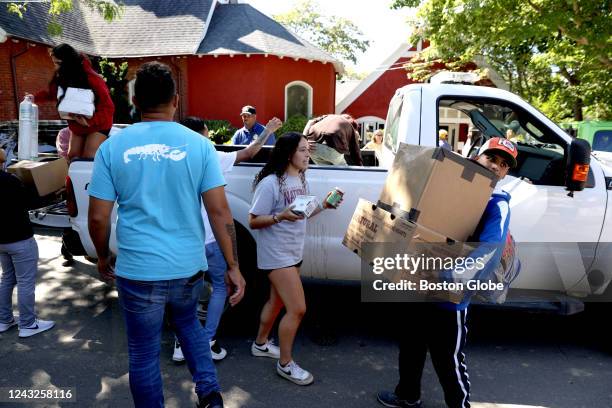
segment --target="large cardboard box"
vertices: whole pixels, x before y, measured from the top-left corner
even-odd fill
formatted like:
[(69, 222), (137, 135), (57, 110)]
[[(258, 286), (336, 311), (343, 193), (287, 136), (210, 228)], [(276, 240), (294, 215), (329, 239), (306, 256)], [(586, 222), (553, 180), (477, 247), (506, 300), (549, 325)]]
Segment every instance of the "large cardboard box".
[(378, 203), (379, 206), (392, 213), (457, 241), (466, 241), (476, 228), (497, 181), (493, 173), (476, 163), (446, 149), (400, 144)]
[[(361, 257), (363, 261), (371, 264), (377, 258), (392, 258), (399, 254), (402, 258), (404, 254), (414, 258), (420, 258), (424, 262), (435, 264), (437, 260), (447, 262), (451, 259), (455, 259), (468, 256), (475, 248), (468, 244), (458, 242), (418, 224), (396, 216), (366, 200), (360, 199), (343, 239), (343, 245)], [(434, 283), (444, 281), (441, 269), (425, 266), (419, 270), (390, 270), (379, 276), (390, 282), (412, 281), (417, 282), (424, 280)], [(463, 291), (436, 290), (427, 292), (427, 298), (458, 303), (463, 299)], [(370, 276), (364, 279), (364, 283), (369, 280)]]
[[(397, 216), (364, 199), (360, 199), (348, 227), (342, 242), (344, 246), (363, 258), (367, 254), (364, 254), (364, 244), (375, 243), (398, 243), (410, 251), (414, 251), (418, 248), (426, 247), (430, 244), (442, 244), (440, 245), (431, 245), (430, 254), (447, 256), (460, 254), (470, 249), (466, 244), (457, 242), (449, 237), (445, 236), (419, 224)], [(371, 250), (365, 259), (368, 263), (375, 257), (383, 255)], [(445, 249), (450, 247), (454, 249)]]
[(16, 175), (24, 184), (35, 185), (39, 196), (44, 196), (54, 192), (64, 187), (66, 177), (68, 173), (68, 166), (67, 162), (64, 158), (60, 158), (52, 161), (36, 161), (22, 160), (15, 164), (7, 168), (7, 171)]

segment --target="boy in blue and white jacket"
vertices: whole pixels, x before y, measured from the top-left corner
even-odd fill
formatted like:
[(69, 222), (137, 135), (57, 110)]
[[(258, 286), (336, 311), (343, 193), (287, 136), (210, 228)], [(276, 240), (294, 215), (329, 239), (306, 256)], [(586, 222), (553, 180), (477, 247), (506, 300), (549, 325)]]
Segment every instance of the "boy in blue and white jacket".
[[(394, 392), (382, 391), (378, 393), (378, 401), (385, 406), (401, 408), (420, 408), (421, 378), (428, 349), (434, 366), (443, 389), (447, 406), (451, 408), (469, 408), (470, 384), (463, 350), (465, 346), (467, 333), (466, 320), (470, 299), (467, 295), (461, 303), (416, 303), (408, 304), (407, 315), (409, 327), (402, 330), (406, 334), (400, 342), (399, 364), (400, 380)], [(496, 268), (501, 259), (504, 245), (507, 241), (510, 216), (509, 193), (496, 188), (490, 199), (473, 236), (473, 240), (493, 244), (496, 249), (479, 276), (485, 276)], [(516, 146), (508, 140), (498, 137), (489, 139), (479, 150), (478, 154), (473, 160), (490, 170), (501, 180), (506, 176), (509, 170), (517, 165), (516, 159), (518, 152)]]

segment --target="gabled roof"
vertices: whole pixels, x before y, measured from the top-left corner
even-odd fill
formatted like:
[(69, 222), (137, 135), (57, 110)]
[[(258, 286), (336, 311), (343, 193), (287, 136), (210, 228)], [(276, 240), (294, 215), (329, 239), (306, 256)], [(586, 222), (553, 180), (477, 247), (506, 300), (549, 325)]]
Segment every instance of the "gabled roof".
[[(388, 56), (383, 63), (372, 72), (358, 84), (353, 87), (340, 101), (336, 103), (336, 113), (340, 114), (346, 110), (355, 100), (388, 70), (391, 69), (392, 65), (400, 58), (413, 56), (417, 51), (411, 51), (412, 46), (407, 43), (402, 42), (393, 53)], [(420, 44), (419, 42), (418, 50), (420, 52)]]
[[(386, 71), (394, 69), (402, 69), (403, 64), (395, 65), (398, 60), (403, 57), (408, 58), (413, 56), (424, 49), (422, 41), (419, 41), (413, 51), (413, 46), (407, 43), (401, 43), (396, 50), (387, 57), (383, 63), (358, 84), (354, 85), (349, 89), (344, 91), (344, 95), (340, 98), (337, 96), (336, 108), (336, 113), (339, 114), (343, 112), (361, 95), (383, 75)], [(481, 57), (477, 57), (474, 62), (478, 66), (487, 69), (489, 78), (496, 87), (501, 89), (508, 90), (509, 88), (507, 84), (495, 70)]]
[(9, 13), (5, 7), (0, 7), (0, 29), (4, 29), (8, 36), (29, 40), (53, 46), (64, 42), (87, 54), (105, 57), (136, 57), (174, 55), (195, 55), (264, 54), (332, 63), (338, 73), (343, 71), (343, 65), (330, 55), (289, 31), (282, 25), (247, 4), (218, 4), (216, 0), (123, 0), (124, 11), (121, 17), (109, 23), (98, 14), (80, 2), (75, 2), (73, 11), (61, 14), (58, 19), (63, 28), (63, 35), (54, 38), (47, 33), (49, 3), (29, 3), (22, 20), (15, 14)]
[(207, 19), (212, 11), (214, 0), (123, 0), (124, 10), (122, 17), (112, 22), (107, 22), (96, 12), (79, 2), (73, 2), (73, 11), (61, 14), (58, 19), (63, 28), (63, 34), (58, 37), (51, 37), (47, 32), (47, 26), (50, 20), (48, 13), (50, 3), (29, 3), (22, 19), (7, 11), (5, 7), (0, 8), (0, 26), (11, 36), (22, 38), (50, 45), (54, 45), (65, 42), (88, 54), (109, 57), (136, 57), (158, 55), (178, 55), (193, 54), (204, 37)]
[(337, 72), (343, 72), (343, 66), (334, 57), (291, 32), (285, 27), (248, 4), (219, 4), (216, 8), (207, 34), (197, 51), (198, 54), (211, 55), (254, 54), (265, 54), (333, 63)]

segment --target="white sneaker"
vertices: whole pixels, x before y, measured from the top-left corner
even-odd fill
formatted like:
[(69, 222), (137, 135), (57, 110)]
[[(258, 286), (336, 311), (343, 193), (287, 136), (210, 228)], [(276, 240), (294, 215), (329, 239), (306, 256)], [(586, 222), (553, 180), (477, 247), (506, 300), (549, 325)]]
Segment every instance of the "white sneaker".
[(16, 320), (14, 318), (11, 322), (7, 323), (0, 323), (0, 333), (6, 332), (7, 331), (14, 326), (18, 325), (17, 324)]
[(176, 338), (175, 340), (174, 350), (173, 354), (172, 359), (175, 363), (181, 363), (185, 361), (185, 360), (180, 344)]
[(216, 339), (209, 342), (211, 353), (212, 358), (214, 361), (218, 361), (224, 359), (227, 355), (227, 351), (216, 343)]
[(309, 372), (301, 368), (298, 364), (292, 360), (284, 367), (281, 366), (280, 361), (277, 362), (277, 373), (281, 376), (298, 385), (303, 385), (301, 386), (309, 385), (313, 383), (314, 379), (313, 375)]
[(30, 326), (25, 328), (19, 328), (19, 338), (26, 338), (48, 330), (54, 327), (56, 322), (52, 321), (48, 321), (44, 320), (36, 319), (34, 323)]
[(252, 343), (251, 350), (252, 355), (258, 357), (267, 357), (276, 359), (280, 359), (280, 351), (279, 347), (274, 345), (272, 340), (268, 340), (265, 344), (260, 346), (255, 343), (255, 341)]

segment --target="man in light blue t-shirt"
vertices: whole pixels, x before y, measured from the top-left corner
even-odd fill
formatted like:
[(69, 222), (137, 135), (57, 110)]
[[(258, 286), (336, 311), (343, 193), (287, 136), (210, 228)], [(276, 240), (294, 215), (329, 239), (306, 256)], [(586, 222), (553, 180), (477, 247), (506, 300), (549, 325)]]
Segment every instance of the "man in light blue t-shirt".
[[(176, 86), (169, 67), (157, 61), (141, 65), (136, 76), (134, 102), (141, 112), (142, 121), (122, 131), (102, 144), (95, 157), (92, 179), (88, 189), (90, 197), (89, 216), (89, 230), (98, 255), (98, 270), (104, 280), (115, 279), (125, 319), (128, 339), (130, 388), (136, 407), (163, 407), (163, 389), (159, 364), (161, 334), (164, 310), (168, 309), (171, 322), (184, 350), (201, 406), (219, 407), (223, 405), (208, 342), (196, 315), (196, 309), (203, 282), (202, 277), (208, 266), (204, 254), (204, 227), (200, 211), (201, 199), (210, 215), (211, 226), (228, 265), (227, 275), (234, 290), (229, 302), (236, 305), (244, 294), (244, 280), (238, 268), (235, 229), (224, 191), (225, 183), (213, 145), (198, 134), (172, 121), (178, 102)], [(118, 252), (115, 268), (111, 266), (108, 242), (110, 233), (110, 218), (115, 200), (118, 204), (117, 236)]]

